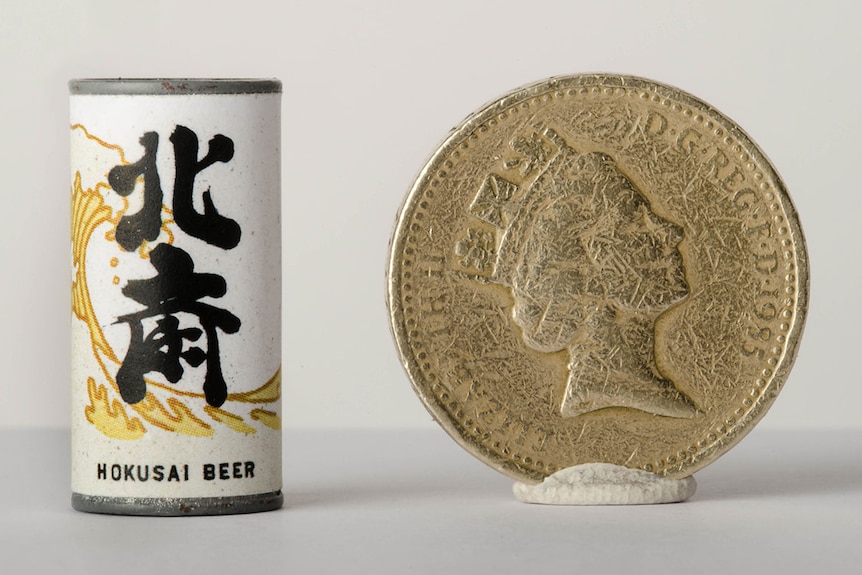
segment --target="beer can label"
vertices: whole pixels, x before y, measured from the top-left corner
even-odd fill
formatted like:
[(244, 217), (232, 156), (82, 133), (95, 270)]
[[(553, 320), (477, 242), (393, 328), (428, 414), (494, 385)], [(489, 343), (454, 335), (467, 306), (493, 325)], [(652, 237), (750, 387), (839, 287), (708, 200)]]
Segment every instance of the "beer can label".
[(71, 83), (72, 387), (72, 490), (75, 494), (106, 498), (181, 499), (239, 497), (281, 490), (281, 353), (280, 84), (274, 80), (261, 91), (193, 85), (163, 83), (152, 90), (152, 85), (92, 85)]

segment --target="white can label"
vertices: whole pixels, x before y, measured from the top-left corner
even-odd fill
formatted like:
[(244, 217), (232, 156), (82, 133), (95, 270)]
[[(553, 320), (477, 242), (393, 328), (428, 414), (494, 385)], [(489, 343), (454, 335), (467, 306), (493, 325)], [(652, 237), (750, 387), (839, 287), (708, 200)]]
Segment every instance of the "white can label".
[(210, 95), (76, 95), (71, 97), (72, 289), (72, 490), (78, 494), (113, 497), (221, 497), (267, 493), (281, 490), (280, 185), (280, 94), (218, 94)]

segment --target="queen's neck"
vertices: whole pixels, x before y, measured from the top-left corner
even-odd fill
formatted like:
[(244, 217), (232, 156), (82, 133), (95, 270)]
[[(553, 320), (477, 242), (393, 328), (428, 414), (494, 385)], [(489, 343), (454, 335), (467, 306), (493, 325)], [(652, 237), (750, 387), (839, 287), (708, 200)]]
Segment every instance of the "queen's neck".
[(572, 417), (604, 408), (619, 407), (635, 409), (656, 415), (681, 418), (695, 417), (697, 408), (691, 399), (677, 389), (673, 382), (663, 376), (656, 365), (655, 356), (654, 323), (661, 311), (652, 313), (614, 308), (606, 308), (603, 313), (596, 315), (591, 326), (586, 326), (570, 345), (569, 377), (561, 409), (562, 416)]

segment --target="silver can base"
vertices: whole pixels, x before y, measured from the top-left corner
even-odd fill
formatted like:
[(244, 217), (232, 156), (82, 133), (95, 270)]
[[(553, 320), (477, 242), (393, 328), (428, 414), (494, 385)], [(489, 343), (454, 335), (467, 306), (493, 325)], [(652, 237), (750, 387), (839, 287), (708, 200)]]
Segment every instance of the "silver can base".
[(95, 496), (72, 493), (72, 506), (75, 510), (91, 513), (122, 515), (157, 516), (196, 516), (242, 514), (261, 512), (282, 508), (284, 499), (281, 490), (274, 492), (243, 496), (186, 498), (130, 498)]

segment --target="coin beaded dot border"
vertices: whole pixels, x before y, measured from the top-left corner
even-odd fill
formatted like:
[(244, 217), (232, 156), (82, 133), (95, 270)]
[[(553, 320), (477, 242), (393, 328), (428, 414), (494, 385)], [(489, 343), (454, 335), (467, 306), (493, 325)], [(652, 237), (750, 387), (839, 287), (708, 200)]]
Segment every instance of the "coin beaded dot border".
[[(781, 241), (785, 272), (784, 306), (780, 313), (783, 322), (779, 326), (780, 333), (770, 338), (774, 343), (770, 348), (765, 367), (750, 388), (746, 397), (725, 418), (723, 424), (717, 426), (699, 440), (676, 453), (640, 466), (643, 470), (663, 475), (685, 467), (687, 462), (693, 462), (698, 454), (704, 454), (724, 438), (733, 435), (739, 422), (764, 400), (764, 396), (786, 351), (787, 335), (792, 328), (796, 290), (796, 259), (789, 224), (786, 220), (786, 212), (757, 163), (744, 144), (729, 134), (720, 121), (699, 110), (672, 100), (651, 91), (625, 87), (596, 85), (562, 90), (556, 89), (510, 105), (478, 126), (451, 150), (440, 168), (434, 174), (417, 205), (413, 209), (401, 266), (402, 303), (408, 338), (418, 365), (430, 384), (431, 391), (449, 416), (462, 430), (482, 439), (483, 445), (492, 435), (466, 415), (457, 402), (451, 402), (428, 359), (427, 352), (417, 338), (415, 311), (413, 307), (412, 281), (416, 238), (415, 233), (421, 230), (420, 222), (425, 219), (430, 200), (434, 198), (436, 189), (454, 166), (452, 159), (459, 160), (462, 151), (469, 148), (469, 141), (476, 141), (492, 127), (509, 116), (555, 99), (592, 94), (635, 97), (657, 103), (712, 131), (742, 161), (758, 185), (763, 200), (768, 204)], [(519, 454), (500, 441), (496, 441), (486, 450), (497, 458), (503, 457), (520, 468), (526, 468), (542, 474), (551, 474), (558, 470), (556, 466)]]

